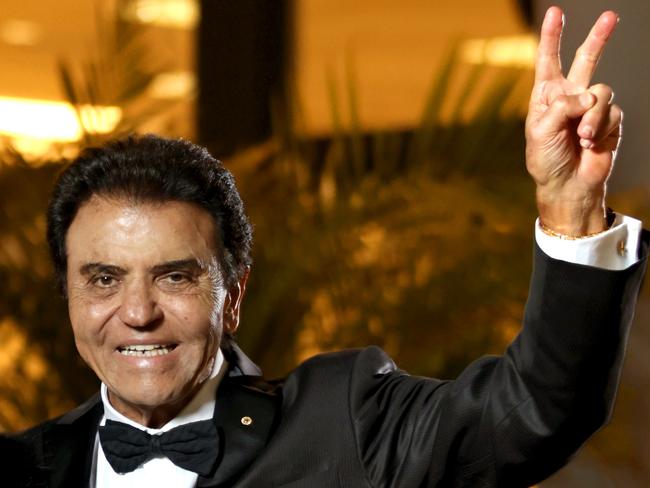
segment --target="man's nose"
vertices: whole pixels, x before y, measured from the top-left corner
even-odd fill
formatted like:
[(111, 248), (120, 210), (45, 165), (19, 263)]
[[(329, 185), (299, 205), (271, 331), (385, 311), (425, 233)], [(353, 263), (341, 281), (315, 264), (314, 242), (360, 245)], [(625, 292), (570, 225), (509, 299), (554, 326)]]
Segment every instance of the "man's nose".
[(154, 290), (145, 283), (134, 283), (123, 290), (122, 302), (120, 307), (119, 316), (122, 322), (131, 327), (145, 327), (154, 323), (162, 317), (162, 312), (156, 299)]

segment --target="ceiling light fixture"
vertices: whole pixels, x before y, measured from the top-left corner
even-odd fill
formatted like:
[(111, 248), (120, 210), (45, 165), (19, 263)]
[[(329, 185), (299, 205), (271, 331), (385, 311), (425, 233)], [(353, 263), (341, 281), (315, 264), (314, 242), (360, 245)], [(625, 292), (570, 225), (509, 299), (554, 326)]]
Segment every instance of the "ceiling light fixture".
[(533, 35), (522, 35), (520, 36), (497, 37), (485, 39), (473, 39), (463, 42), (461, 49), (461, 56), (464, 61), (473, 64), (483, 64), (497, 66), (505, 66), (525, 68), (530, 68), (534, 67), (538, 39)]
[(68, 103), (33, 99), (0, 97), (0, 134), (12, 138), (30, 138), (56, 142), (71, 142), (79, 140), (83, 135), (81, 122), (86, 132), (102, 134), (111, 132), (118, 124), (122, 116), (120, 107), (104, 106), (95, 106), (83, 105), (80, 109), (78, 117), (74, 107)]
[(34, 46), (40, 41), (42, 34), (42, 30), (38, 24), (30, 21), (15, 19), (11, 19), (0, 23), (0, 39), (7, 44), (18, 46)]
[(198, 0), (134, 0), (126, 5), (124, 9), (121, 13), (123, 18), (127, 21), (181, 29), (193, 29), (198, 23), (200, 12)]
[(196, 83), (195, 76), (191, 71), (176, 71), (174, 72), (166, 72), (158, 74), (152, 81), (148, 88), (148, 95), (153, 98), (162, 99), (180, 99), (190, 97), (194, 95)]

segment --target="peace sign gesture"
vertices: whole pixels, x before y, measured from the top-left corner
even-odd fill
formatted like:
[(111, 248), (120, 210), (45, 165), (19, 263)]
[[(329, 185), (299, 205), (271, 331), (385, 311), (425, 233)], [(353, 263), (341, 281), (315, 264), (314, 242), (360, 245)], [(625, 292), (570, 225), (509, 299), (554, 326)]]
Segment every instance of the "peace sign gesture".
[(563, 28), (563, 12), (557, 7), (551, 7), (547, 12), (543, 22), (535, 69), (535, 79), (526, 122), (526, 159), (527, 169), (537, 185), (537, 202), (541, 222), (547, 227), (564, 235), (581, 236), (606, 230), (605, 209), (605, 190), (621, 135), (622, 110), (612, 102), (613, 93), (610, 87), (600, 84), (590, 86), (591, 79), (603, 50), (618, 21), (618, 16), (610, 10), (601, 14), (578, 51), (567, 76), (562, 73), (559, 54), (561, 33)]

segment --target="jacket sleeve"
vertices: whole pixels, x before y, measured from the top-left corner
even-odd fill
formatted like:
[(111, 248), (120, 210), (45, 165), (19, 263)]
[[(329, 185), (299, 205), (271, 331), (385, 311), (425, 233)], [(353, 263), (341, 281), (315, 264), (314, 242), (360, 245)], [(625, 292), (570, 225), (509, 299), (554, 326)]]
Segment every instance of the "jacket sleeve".
[(350, 412), (357, 443), (357, 452), (371, 486), (502, 487), (528, 487), (547, 477), (566, 463), (570, 457), (611, 415), (626, 341), (646, 263), (645, 250), (640, 261), (623, 271), (611, 271), (554, 260), (536, 248), (533, 274), (521, 332), (502, 357), (486, 357), (474, 362), (453, 382), (414, 377), (397, 369), (390, 359), (379, 348), (367, 348), (356, 360), (350, 383)]

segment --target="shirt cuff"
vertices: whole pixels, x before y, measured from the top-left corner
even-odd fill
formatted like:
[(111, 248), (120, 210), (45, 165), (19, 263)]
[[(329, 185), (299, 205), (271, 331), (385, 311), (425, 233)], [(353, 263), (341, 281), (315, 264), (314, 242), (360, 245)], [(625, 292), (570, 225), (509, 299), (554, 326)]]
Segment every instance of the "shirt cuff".
[(625, 269), (638, 261), (638, 249), (642, 225), (639, 220), (617, 213), (613, 225), (609, 230), (587, 238), (572, 240), (568, 240), (546, 234), (542, 231), (538, 217), (535, 226), (535, 236), (537, 244), (543, 252), (552, 258), (576, 264), (587, 265), (609, 270), (621, 270)]

